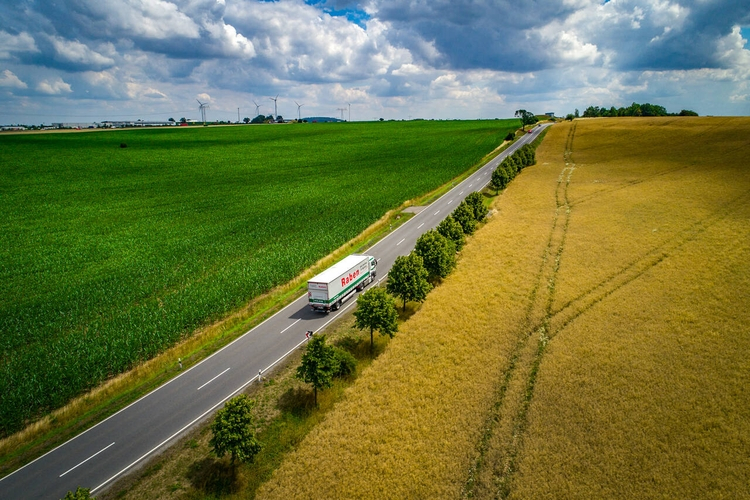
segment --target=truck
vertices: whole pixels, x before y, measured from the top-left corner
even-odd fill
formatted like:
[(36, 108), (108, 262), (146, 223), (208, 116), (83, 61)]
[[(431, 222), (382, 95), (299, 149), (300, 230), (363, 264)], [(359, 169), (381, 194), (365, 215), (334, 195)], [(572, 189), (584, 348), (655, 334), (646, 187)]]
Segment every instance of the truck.
[(376, 276), (377, 260), (374, 256), (359, 254), (352, 254), (308, 281), (308, 296), (309, 304), (312, 310), (326, 313), (336, 310), (356, 292), (360, 291), (370, 283), (374, 281)]

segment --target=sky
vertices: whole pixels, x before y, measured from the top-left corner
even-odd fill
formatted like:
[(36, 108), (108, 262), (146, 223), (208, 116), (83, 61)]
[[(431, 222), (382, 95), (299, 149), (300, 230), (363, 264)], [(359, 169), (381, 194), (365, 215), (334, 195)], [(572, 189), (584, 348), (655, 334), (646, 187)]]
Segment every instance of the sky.
[(232, 121), (261, 114), (273, 114), (276, 95), (278, 114), (284, 117), (330, 116), (358, 121), (382, 119), (486, 119), (511, 117), (519, 109), (562, 116), (590, 106), (626, 106), (633, 102), (659, 104), (674, 112), (689, 108), (703, 115), (750, 115), (750, 0), (277, 0), (0, 0), (0, 124), (136, 120), (199, 119), (199, 101), (207, 104), (207, 120)]

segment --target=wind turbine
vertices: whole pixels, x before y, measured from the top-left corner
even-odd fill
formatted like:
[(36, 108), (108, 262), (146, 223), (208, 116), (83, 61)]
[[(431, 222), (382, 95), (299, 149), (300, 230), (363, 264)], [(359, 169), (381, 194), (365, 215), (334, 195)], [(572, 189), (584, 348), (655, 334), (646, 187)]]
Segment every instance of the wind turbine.
[(351, 103), (348, 102), (348, 122), (351, 122)]
[(206, 121), (206, 112), (205, 110), (209, 107), (208, 103), (202, 103), (198, 100), (196, 99), (199, 104), (199, 110), (201, 114), (201, 118), (205, 125)]
[(256, 102), (253, 100), (252, 102), (255, 104), (256, 108), (256, 117), (260, 115), (259, 108), (260, 110), (260, 105)]
[(301, 121), (301, 117), (300, 108), (305, 104), (300, 104), (295, 101), (294, 101), (298, 108), (298, 122)]
[(274, 119), (276, 119), (278, 115), (277, 114), (277, 105), (278, 93), (277, 96), (274, 98), (268, 98), (273, 101), (274, 101)]
[(341, 115), (341, 119), (343, 122), (344, 118), (344, 111), (346, 111), (346, 108), (337, 108), (338, 112), (339, 110)]

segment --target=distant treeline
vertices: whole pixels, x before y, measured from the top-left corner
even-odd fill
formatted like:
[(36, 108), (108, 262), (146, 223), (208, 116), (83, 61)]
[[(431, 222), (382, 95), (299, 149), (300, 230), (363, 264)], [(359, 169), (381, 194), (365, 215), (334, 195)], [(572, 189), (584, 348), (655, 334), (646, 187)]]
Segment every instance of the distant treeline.
[[(659, 105), (647, 103), (641, 104), (633, 102), (630, 106), (617, 108), (613, 106), (609, 108), (594, 106), (590, 106), (583, 112), (583, 117), (609, 117), (632, 116), (698, 116), (698, 113), (691, 110), (682, 110), (678, 113), (668, 113), (665, 107)], [(570, 120), (580, 117), (578, 109), (576, 109), (574, 114), (567, 114), (566, 119)]]

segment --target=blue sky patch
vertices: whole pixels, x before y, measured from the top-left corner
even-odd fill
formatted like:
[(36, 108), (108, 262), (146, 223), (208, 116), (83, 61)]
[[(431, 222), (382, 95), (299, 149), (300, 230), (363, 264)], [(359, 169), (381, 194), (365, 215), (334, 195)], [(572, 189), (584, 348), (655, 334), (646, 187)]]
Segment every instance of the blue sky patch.
[(741, 33), (742, 38), (745, 39), (745, 47), (747, 47), (750, 42), (750, 27), (741, 27), (740, 31)]
[(328, 2), (325, 0), (305, 0), (305, 3), (312, 6), (320, 6), (324, 12), (333, 17), (346, 17), (351, 22), (365, 29), (365, 23), (371, 18), (364, 10), (353, 8), (337, 9), (324, 6)]

